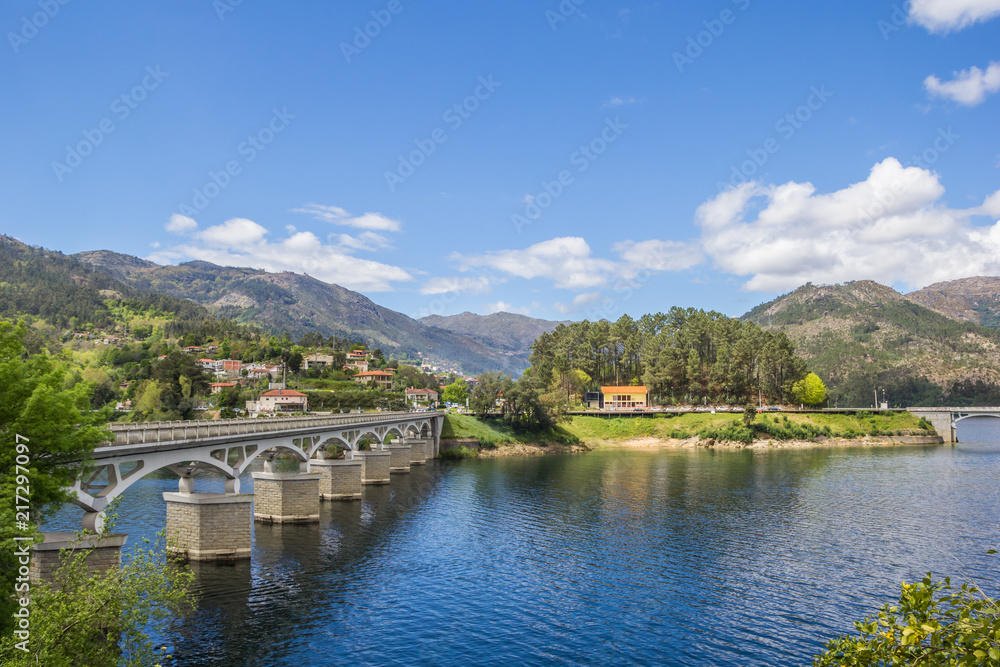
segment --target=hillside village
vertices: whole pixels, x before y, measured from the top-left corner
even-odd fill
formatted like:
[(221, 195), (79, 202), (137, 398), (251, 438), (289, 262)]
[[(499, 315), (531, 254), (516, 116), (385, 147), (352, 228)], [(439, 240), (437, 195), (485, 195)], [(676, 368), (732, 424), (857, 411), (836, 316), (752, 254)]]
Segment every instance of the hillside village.
[[(128, 333), (126, 329), (75, 331), (64, 341), (69, 350), (111, 361), (111, 374), (104, 372), (101, 395), (122, 419), (147, 419), (169, 410), (173, 403), (167, 398), (174, 383), (180, 388), (179, 417), (200, 419), (243, 415), (251, 417), (306, 413), (313, 409), (331, 409), (337, 397), (335, 409), (430, 409), (442, 404), (443, 386), (452, 385), (470, 392), (477, 379), (452, 372), (440, 372), (435, 366), (386, 360), (381, 350), (353, 342), (347, 349), (297, 345), (286, 347), (279, 345), (281, 352), (273, 357), (246, 361), (234, 354), (229, 340), (182, 345), (187, 340), (161, 341), (161, 332), (140, 325)], [(119, 364), (113, 363), (123, 355), (140, 359)], [(142, 354), (155, 346), (159, 354), (154, 357)]]

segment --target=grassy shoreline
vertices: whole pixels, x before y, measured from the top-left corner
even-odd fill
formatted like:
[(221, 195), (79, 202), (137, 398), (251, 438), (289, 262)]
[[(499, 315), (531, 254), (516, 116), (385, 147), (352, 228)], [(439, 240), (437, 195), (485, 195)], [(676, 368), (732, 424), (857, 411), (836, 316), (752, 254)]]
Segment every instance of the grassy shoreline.
[[(442, 434), (442, 441), (477, 442), (483, 447), (478, 455), (485, 457), (580, 451), (603, 447), (729, 447), (780, 448), (822, 446), (882, 446), (903, 444), (898, 439), (908, 436), (934, 436), (934, 432), (926, 423), (909, 413), (874, 413), (860, 411), (854, 414), (787, 413), (759, 415), (750, 429), (742, 424), (741, 415), (730, 413), (659, 414), (640, 417), (621, 417), (573, 416), (546, 431), (531, 433), (516, 433), (498, 419), (481, 420), (467, 415), (447, 414)], [(458, 458), (468, 458), (478, 454), (468, 447)]]

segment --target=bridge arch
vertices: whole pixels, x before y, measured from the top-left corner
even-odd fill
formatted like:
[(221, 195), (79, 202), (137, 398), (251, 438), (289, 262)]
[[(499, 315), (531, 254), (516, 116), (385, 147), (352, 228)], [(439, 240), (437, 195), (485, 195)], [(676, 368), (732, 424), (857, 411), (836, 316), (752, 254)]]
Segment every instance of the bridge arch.
[[(225, 452), (219, 457), (219, 450), (195, 450), (182, 452), (174, 452), (174, 456), (148, 456), (138, 460), (130, 458), (103, 463), (98, 463), (90, 475), (77, 481), (70, 489), (75, 495), (75, 504), (85, 510), (83, 528), (98, 532), (103, 523), (102, 513), (113, 500), (120, 496), (138, 481), (155, 472), (168, 468), (182, 478), (191, 477), (196, 470), (210, 470), (221, 474), (226, 480), (226, 492), (239, 493), (239, 475), (227, 461)], [(259, 452), (251, 457), (247, 456), (246, 449), (259, 449), (253, 445), (243, 447), (243, 458), (255, 459)]]
[(973, 418), (1000, 418), (1000, 413), (975, 413), (967, 414), (955, 413), (960, 416), (953, 416), (953, 424), (956, 424), (962, 421)]

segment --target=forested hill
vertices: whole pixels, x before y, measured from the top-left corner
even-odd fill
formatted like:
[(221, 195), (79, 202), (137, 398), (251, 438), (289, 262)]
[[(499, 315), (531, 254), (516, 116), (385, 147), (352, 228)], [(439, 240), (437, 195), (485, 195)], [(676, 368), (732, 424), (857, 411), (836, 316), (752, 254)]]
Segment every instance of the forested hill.
[(834, 403), (851, 406), (864, 406), (873, 403), (875, 387), (886, 390), (888, 401), (893, 405), (912, 406), (942, 404), (1000, 404), (1000, 332), (967, 322), (956, 321), (922, 306), (891, 288), (869, 281), (858, 281), (841, 285), (827, 286), (808, 285), (752, 310), (742, 318), (757, 323), (769, 331), (785, 333), (796, 345), (797, 350), (826, 383)]
[(602, 385), (646, 385), (654, 401), (663, 404), (742, 404), (763, 399), (769, 402), (792, 401), (793, 385), (807, 374), (806, 363), (794, 353), (794, 347), (782, 333), (767, 333), (757, 325), (712, 312), (674, 307), (665, 314), (644, 315), (637, 321), (626, 315), (613, 323), (606, 321), (576, 323), (558, 326), (553, 332), (541, 335), (533, 348), (531, 375), (545, 383), (559, 385), (567, 392), (574, 390), (595, 390)]
[(325, 337), (335, 335), (362, 341), (389, 354), (421, 355), (431, 360), (459, 365), (467, 373), (476, 374), (489, 370), (502, 370), (519, 374), (527, 365), (527, 353), (514, 354), (486, 345), (470, 337), (433, 327), (375, 303), (363, 295), (337, 285), (325, 283), (310, 276), (287, 272), (273, 273), (251, 268), (223, 267), (201, 261), (193, 261), (174, 266), (162, 266), (130, 256), (108, 251), (82, 252), (75, 256), (132, 286), (193, 301), (224, 317), (243, 323), (253, 323), (279, 333), (288, 332), (295, 341), (308, 333), (318, 333)]
[(227, 321), (216, 318), (205, 308), (186, 300), (163, 294), (150, 293), (127, 285), (104, 272), (59, 252), (29, 246), (9, 237), (0, 235), (0, 317), (13, 320), (27, 314), (42, 319), (54, 327), (74, 329), (89, 324), (99, 329), (113, 328), (121, 315), (114, 310), (128, 309), (134, 312), (150, 312), (163, 315), (168, 320), (166, 334), (179, 337), (194, 331), (200, 337), (215, 335), (240, 336), (242, 329)]

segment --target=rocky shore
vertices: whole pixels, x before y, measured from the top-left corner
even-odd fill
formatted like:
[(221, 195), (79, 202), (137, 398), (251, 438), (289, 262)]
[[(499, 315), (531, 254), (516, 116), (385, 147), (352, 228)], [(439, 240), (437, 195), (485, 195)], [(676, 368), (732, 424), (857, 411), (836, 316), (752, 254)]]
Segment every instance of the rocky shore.
[(620, 441), (604, 440), (589, 444), (568, 445), (564, 444), (528, 444), (522, 443), (506, 444), (491, 448), (483, 448), (476, 439), (442, 441), (442, 449), (462, 446), (478, 451), (480, 458), (498, 458), (512, 456), (536, 456), (550, 454), (578, 453), (605, 448), (655, 449), (709, 448), (766, 450), (771, 449), (793, 449), (835, 447), (881, 447), (943, 444), (943, 440), (937, 436), (866, 436), (854, 438), (822, 437), (812, 440), (757, 440), (750, 444), (730, 441), (719, 441), (698, 436), (685, 439), (662, 439), (650, 437), (633, 438)]

